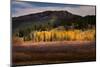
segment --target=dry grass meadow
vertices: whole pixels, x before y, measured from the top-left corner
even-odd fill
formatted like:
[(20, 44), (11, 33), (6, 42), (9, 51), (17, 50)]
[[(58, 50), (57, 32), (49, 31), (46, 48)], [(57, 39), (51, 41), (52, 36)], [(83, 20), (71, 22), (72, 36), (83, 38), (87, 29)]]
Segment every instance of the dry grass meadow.
[(33, 33), (31, 33), (32, 39), (31, 41), (24, 41), (24, 39), (22, 38), (17, 37), (13, 37), (13, 46), (12, 53), (13, 51), (12, 57), (13, 65), (25, 65), (30, 64), (28, 65), (33, 64), (42, 64), (57, 63), (61, 63), (68, 62), (66, 63), (72, 62), (91, 61), (95, 61), (96, 59), (96, 46), (95, 37), (96, 33), (95, 35), (95, 30), (84, 30), (86, 31), (76, 30), (61, 31), (57, 31), (51, 30), (53, 31), (37, 31)]

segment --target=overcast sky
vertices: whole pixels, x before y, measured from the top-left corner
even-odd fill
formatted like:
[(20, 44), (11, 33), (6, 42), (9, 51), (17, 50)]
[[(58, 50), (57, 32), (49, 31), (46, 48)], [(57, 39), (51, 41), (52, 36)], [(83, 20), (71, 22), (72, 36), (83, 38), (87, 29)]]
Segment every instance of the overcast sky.
[(95, 6), (87, 6), (79, 5), (65, 4), (61, 4), (47, 3), (33, 2), (21, 2), (17, 1), (19, 2), (13, 1), (12, 2), (12, 6), (11, 4), (12, 8), (11, 6), (12, 16), (15, 17), (25, 15), (35, 13), (46, 11), (50, 10), (54, 11), (57, 10), (55, 11), (65, 10), (74, 14), (82, 16), (91, 15), (95, 15)]

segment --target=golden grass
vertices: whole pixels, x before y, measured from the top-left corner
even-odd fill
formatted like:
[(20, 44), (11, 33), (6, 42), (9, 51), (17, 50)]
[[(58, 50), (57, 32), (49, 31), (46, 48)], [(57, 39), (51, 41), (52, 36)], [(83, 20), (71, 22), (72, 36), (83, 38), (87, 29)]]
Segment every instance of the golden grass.
[[(95, 36), (96, 38), (95, 34), (96, 36), (95, 31), (95, 29), (90, 29), (92, 30), (84, 30), (86, 31), (79, 30), (75, 30), (61, 31), (55, 30), (57, 31), (36, 31), (31, 33), (32, 37), (32, 40), (29, 41), (34, 42), (45, 42), (58, 41), (95, 41)], [(13, 39), (12, 43), (16, 45), (21, 44), (25, 43), (24, 42), (24, 37), (22, 38), (13, 36), (12, 41)], [(27, 42), (26, 40), (25, 42)]]
[(62, 40), (71, 41), (90, 41), (95, 40), (95, 30), (88, 30), (84, 31), (78, 30), (70, 30), (66, 31), (41, 31), (37, 32), (37, 31), (33, 33), (34, 35), (33, 39), (35, 42), (46, 41), (64, 41)]

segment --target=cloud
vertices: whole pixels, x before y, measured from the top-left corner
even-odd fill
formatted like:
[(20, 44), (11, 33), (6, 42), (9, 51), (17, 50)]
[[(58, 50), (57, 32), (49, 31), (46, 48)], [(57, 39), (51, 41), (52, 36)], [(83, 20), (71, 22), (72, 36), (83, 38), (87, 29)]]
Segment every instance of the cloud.
[(71, 7), (67, 8), (67, 12), (68, 11), (74, 14), (83, 16), (90, 15), (95, 15), (95, 6), (81, 6), (77, 8), (69, 8)]
[(13, 1), (12, 2), (12, 8), (32, 8), (32, 5), (26, 2)]
[(83, 16), (90, 15), (95, 15), (95, 6), (86, 6), (78, 5), (74, 5), (66, 4), (68, 5), (64, 4), (54, 4), (46, 3), (32, 2), (12, 2), (12, 14), (13, 18), (15, 16), (27, 15), (28, 14), (41, 12), (49, 10), (53, 10), (52, 11), (56, 10), (60, 11), (58, 10), (65, 10), (71, 12), (71, 13)]

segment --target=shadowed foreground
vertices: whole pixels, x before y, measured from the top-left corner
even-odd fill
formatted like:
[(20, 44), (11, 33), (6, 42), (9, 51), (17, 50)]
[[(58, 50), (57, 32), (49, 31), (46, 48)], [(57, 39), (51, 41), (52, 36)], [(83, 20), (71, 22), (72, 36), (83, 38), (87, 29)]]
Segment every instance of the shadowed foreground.
[(13, 47), (12, 52), (13, 50), (12, 55), (13, 58), (12, 59), (13, 65), (23, 65), (38, 64), (42, 64), (57, 63), (63, 63), (68, 62), (66, 63), (73, 62), (80, 62), (91, 61), (95, 61), (96, 59), (96, 43), (94, 42), (88, 41), (84, 42), (86, 41), (81, 42), (71, 41), (63, 42), (64, 41), (60, 42), (53, 42), (35, 43), (27, 45), (13, 46), (12, 49)]

